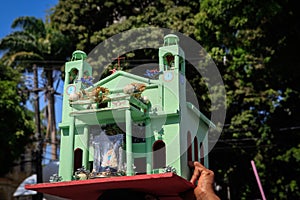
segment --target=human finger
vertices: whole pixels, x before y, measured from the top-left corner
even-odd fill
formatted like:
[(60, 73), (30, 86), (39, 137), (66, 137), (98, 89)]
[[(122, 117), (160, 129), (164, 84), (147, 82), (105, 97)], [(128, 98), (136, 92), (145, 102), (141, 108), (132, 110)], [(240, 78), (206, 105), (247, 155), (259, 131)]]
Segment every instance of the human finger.
[(194, 171), (192, 176), (190, 180), (191, 183), (195, 185), (196, 181), (198, 180), (201, 175), (202, 172), (206, 169), (203, 165), (198, 162), (193, 162), (194, 167)]

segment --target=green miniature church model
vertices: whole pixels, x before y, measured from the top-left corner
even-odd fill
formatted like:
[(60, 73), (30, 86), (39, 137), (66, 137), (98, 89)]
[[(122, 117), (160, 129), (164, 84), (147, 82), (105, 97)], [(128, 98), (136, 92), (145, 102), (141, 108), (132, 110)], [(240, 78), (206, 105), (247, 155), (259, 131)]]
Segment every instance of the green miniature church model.
[(81, 51), (74, 51), (72, 60), (66, 63), (62, 121), (59, 126), (61, 130), (61, 142), (59, 174), (64, 181), (73, 180), (77, 168), (85, 167), (93, 173), (95, 177), (115, 176), (120, 175), (131, 176), (141, 174), (153, 174), (167, 172), (173, 172), (186, 179), (190, 179), (190, 171), (188, 167), (188, 161), (198, 160), (208, 167), (207, 146), (207, 135), (209, 127), (213, 125), (194, 105), (186, 100), (185, 55), (179, 45), (179, 39), (176, 35), (171, 34), (164, 36), (164, 45), (159, 48), (159, 68), (158, 79), (150, 79), (122, 71), (117, 71), (96, 83), (91, 83), (92, 68), (86, 61), (86, 54)]

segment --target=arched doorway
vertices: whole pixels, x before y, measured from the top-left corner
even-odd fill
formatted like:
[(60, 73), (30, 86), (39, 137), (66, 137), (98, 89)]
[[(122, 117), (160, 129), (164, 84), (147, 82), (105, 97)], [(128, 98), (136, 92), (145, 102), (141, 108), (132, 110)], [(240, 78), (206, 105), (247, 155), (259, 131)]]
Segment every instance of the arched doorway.
[(166, 167), (166, 152), (165, 143), (161, 140), (157, 140), (153, 145), (153, 149), (152, 147), (153, 153), (153, 169), (156, 169)]
[(74, 172), (78, 170), (77, 169), (82, 167), (83, 154), (83, 150), (79, 148), (77, 148), (76, 150), (75, 148), (74, 155)]

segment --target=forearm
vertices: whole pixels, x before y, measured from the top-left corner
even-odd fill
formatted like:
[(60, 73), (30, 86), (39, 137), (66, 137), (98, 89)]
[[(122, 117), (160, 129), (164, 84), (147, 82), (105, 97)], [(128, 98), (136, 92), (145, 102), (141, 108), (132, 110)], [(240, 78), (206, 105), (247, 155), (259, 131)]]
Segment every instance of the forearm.
[(194, 193), (197, 195), (195, 195), (197, 200), (220, 200), (220, 199), (215, 193), (212, 187), (206, 188), (204, 189), (200, 187), (196, 187), (198, 188), (195, 188)]
[(220, 200), (220, 199), (216, 194), (212, 193), (203, 193), (199, 194), (196, 198), (198, 200)]

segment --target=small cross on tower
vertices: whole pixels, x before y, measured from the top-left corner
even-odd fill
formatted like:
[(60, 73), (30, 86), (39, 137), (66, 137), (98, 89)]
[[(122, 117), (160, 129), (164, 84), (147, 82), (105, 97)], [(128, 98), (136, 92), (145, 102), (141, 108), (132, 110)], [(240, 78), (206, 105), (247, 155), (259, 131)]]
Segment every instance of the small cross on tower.
[(119, 54), (117, 58), (113, 58), (113, 59), (117, 59), (118, 63), (118, 69), (120, 69), (120, 60), (124, 59), (125, 61), (125, 57), (120, 57)]

